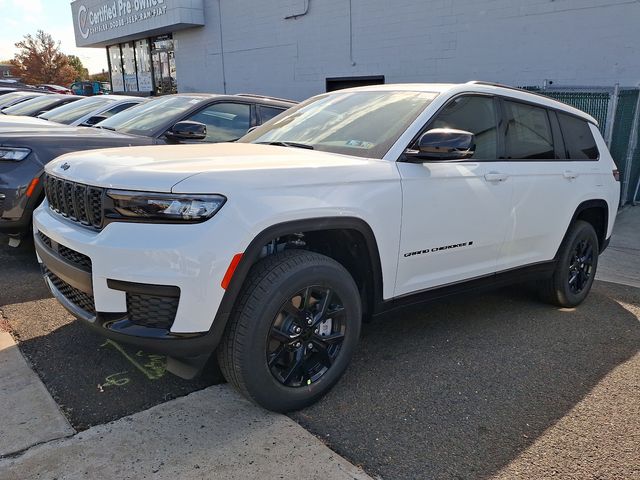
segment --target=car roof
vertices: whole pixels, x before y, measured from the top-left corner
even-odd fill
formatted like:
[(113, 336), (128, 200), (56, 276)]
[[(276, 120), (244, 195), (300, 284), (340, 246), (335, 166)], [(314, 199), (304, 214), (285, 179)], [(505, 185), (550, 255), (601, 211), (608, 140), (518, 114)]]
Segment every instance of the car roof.
[(204, 100), (206, 99), (217, 98), (231, 100), (235, 100), (242, 99), (252, 101), (251, 103), (255, 103), (268, 105), (272, 104), (274, 105), (290, 107), (298, 103), (296, 101), (261, 95), (255, 94), (248, 94), (244, 93), (236, 94), (201, 93), (200, 93), (178, 93), (176, 94), (166, 95), (162, 97), (154, 97), (157, 98), (161, 98), (174, 96), (175, 97), (198, 97)]
[(339, 92), (360, 91), (408, 91), (429, 92), (441, 94), (453, 95), (461, 93), (483, 93), (508, 97), (526, 102), (537, 104), (546, 107), (563, 111), (572, 115), (580, 117), (589, 122), (597, 126), (598, 124), (597, 120), (590, 115), (574, 107), (567, 104), (543, 95), (518, 88), (496, 83), (479, 81), (470, 81), (470, 82), (454, 84), (452, 83), (416, 83), (375, 85), (339, 90)]

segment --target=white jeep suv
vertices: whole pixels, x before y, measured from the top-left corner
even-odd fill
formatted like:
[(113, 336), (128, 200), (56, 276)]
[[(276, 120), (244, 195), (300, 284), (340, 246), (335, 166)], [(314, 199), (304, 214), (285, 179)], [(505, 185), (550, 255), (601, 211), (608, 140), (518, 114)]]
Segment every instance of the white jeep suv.
[(157, 146), (88, 151), (65, 155), (47, 165), (46, 200), (33, 216), (37, 254), (52, 293), (69, 311), (107, 337), (169, 355), (169, 370), (186, 377), (196, 374), (215, 351), (225, 378), (255, 403), (276, 411), (299, 409), (319, 399), (343, 374), (355, 350), (362, 320), (403, 305), (487, 285), (538, 279), (542, 296), (555, 305), (573, 308), (584, 300), (594, 280), (598, 259), (611, 235), (619, 199), (616, 167), (592, 117), (572, 107), (532, 93), (493, 84), (474, 82), (456, 85), (430, 84), (372, 86), (319, 95), (289, 110), (232, 144)]

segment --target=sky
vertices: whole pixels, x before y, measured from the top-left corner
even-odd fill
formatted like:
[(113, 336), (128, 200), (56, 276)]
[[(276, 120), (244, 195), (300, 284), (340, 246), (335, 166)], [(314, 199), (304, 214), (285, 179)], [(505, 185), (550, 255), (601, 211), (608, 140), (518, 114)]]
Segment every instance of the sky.
[(34, 34), (40, 29), (51, 34), (56, 41), (60, 41), (62, 53), (77, 55), (88, 69), (90, 73), (97, 73), (108, 70), (105, 48), (77, 48), (75, 44), (72, 15), (71, 13), (70, 0), (0, 0), (0, 60), (7, 60), (12, 59), (16, 51), (14, 44), (22, 39), (25, 34)]

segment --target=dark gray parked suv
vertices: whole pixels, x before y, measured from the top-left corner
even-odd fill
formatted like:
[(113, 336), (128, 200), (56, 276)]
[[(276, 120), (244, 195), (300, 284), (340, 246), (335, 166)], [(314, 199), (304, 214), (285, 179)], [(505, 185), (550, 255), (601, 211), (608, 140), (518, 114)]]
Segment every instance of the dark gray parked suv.
[(292, 101), (253, 95), (176, 94), (160, 97), (131, 108), (115, 115), (91, 128), (57, 126), (49, 129), (41, 128), (30, 130), (0, 129), (0, 233), (10, 234), (10, 245), (17, 246), (23, 236), (29, 232), (32, 213), (43, 197), (42, 177), (45, 164), (63, 154), (75, 151), (104, 148), (143, 145), (234, 141), (245, 134), (247, 130), (263, 123), (296, 104)]

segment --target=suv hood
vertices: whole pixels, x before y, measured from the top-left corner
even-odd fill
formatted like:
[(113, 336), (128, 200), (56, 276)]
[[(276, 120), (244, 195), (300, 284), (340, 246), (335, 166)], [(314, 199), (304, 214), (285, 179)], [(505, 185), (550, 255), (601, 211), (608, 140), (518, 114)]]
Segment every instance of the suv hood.
[(61, 178), (102, 187), (144, 191), (169, 192), (183, 192), (177, 185), (190, 177), (197, 177), (187, 182), (199, 191), (190, 193), (213, 193), (224, 190), (226, 186), (252, 187), (266, 181), (281, 186), (329, 182), (335, 183), (352, 180), (352, 175), (337, 173), (336, 169), (350, 169), (373, 163), (390, 164), (379, 160), (372, 160), (298, 148), (238, 143), (213, 144), (132, 147), (85, 151), (64, 155), (47, 165), (46, 172)]
[(0, 115), (0, 131), (4, 131), (7, 128), (14, 128), (29, 129), (36, 128), (61, 126), (61, 124), (55, 123), (41, 118), (25, 116), (7, 115)]

